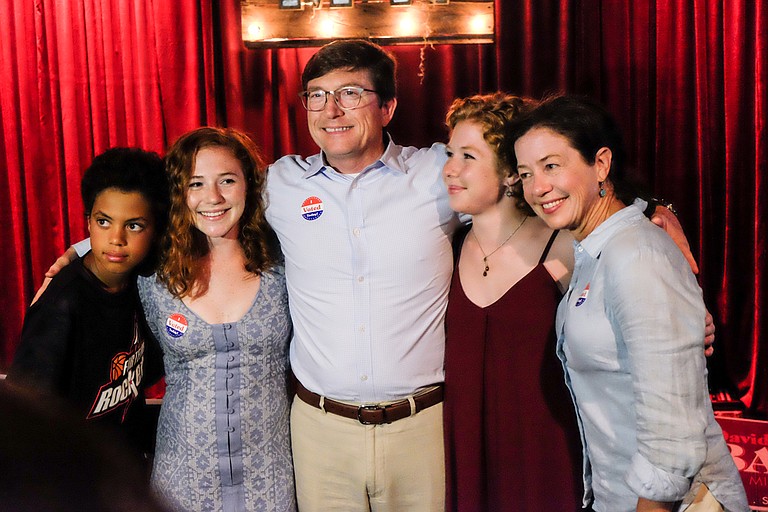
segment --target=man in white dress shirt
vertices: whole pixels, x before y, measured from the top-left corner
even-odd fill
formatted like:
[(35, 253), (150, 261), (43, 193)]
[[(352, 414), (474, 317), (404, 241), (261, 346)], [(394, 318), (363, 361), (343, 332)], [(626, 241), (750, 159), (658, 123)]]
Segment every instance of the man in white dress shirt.
[(440, 173), (446, 154), (441, 144), (425, 149), (397, 146), (385, 131), (396, 109), (395, 60), (380, 47), (365, 41), (338, 41), (322, 47), (307, 64), (302, 76), (302, 101), (307, 111), (309, 131), (322, 152), (305, 159), (294, 155), (281, 158), (268, 169), (266, 217), (278, 235), (285, 257), (286, 275), (294, 331), (290, 356), (298, 387), (291, 418), (293, 450), (299, 507), (303, 512), (318, 510), (444, 511), (444, 464), (442, 426), (442, 396), (445, 310), (452, 268), (451, 236), (459, 221), (449, 205)]

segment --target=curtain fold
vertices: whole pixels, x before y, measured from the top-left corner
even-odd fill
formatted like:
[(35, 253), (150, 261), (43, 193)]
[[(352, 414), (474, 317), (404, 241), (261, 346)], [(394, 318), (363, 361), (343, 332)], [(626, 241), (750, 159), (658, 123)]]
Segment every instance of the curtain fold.
[[(758, 415), (768, 415), (768, 357), (763, 316), (766, 309), (766, 200), (767, 137), (765, 127), (767, 84), (766, 60), (768, 0), (654, 0), (619, 2), (604, 0), (525, 0), (496, 3), (497, 42), (492, 45), (391, 46), (400, 63), (399, 106), (390, 130), (397, 143), (421, 146), (445, 139), (444, 112), (454, 97), (500, 89), (536, 97), (559, 91), (588, 94), (604, 102), (616, 114), (624, 130), (635, 177), (656, 194), (674, 202), (701, 268), (700, 284), (718, 327), (716, 355), (709, 361), (713, 386), (730, 387)], [(6, 171), (0, 197), (9, 207), (8, 221), (0, 225), (0, 259), (6, 269), (0, 301), (0, 372), (8, 366), (17, 343), (24, 311), (46, 268), (68, 245), (86, 234), (79, 194), (79, 179), (93, 155), (115, 145), (137, 145), (160, 152), (181, 133), (206, 123), (233, 126), (251, 133), (269, 161), (289, 153), (311, 154), (317, 150), (306, 129), (305, 113), (297, 98), (302, 68), (316, 49), (246, 50), (241, 41), (239, 1), (235, 0), (71, 0), (11, 0), (0, 5), (5, 30), (0, 35), (0, 159)]]

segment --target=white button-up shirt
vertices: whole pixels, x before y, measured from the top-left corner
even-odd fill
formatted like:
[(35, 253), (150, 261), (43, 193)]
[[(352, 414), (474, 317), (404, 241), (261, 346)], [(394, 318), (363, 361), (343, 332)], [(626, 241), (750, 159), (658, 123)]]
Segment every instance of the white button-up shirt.
[(574, 397), (584, 449), (585, 504), (591, 491), (595, 491), (593, 509), (598, 512), (635, 511), (638, 496), (659, 501), (676, 501), (699, 488), (690, 481), (704, 482), (727, 510), (748, 511), (748, 507), (741, 481), (714, 415), (709, 398), (703, 344), (705, 310), (701, 292), (692, 271), (672, 239), (642, 216), (640, 209), (630, 206), (612, 215), (580, 243), (575, 243), (575, 267), (569, 289), (557, 311), (557, 352), (566, 370), (566, 381)]
[(450, 207), (441, 174), (446, 152), (442, 143), (423, 149), (398, 146), (390, 142), (380, 159), (357, 175), (343, 175), (325, 164), (321, 153), (305, 159), (294, 155), (283, 157), (268, 168), (266, 217), (279, 237), (285, 259), (285, 268), (294, 332), (290, 350), (291, 366), (299, 381), (310, 390), (331, 398), (361, 402), (375, 402), (402, 398), (421, 387), (443, 382), (444, 320), (453, 261), (450, 240), (460, 220)]

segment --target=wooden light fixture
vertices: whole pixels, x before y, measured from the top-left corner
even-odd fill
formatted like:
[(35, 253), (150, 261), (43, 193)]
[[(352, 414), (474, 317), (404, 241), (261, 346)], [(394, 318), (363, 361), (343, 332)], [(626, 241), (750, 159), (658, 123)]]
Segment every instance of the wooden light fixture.
[(245, 45), (250, 48), (320, 46), (334, 40), (358, 38), (371, 39), (382, 45), (439, 43), (492, 43), (494, 39), (494, 0), (411, 0), (407, 2), (401, 0), (241, 0), (242, 34)]

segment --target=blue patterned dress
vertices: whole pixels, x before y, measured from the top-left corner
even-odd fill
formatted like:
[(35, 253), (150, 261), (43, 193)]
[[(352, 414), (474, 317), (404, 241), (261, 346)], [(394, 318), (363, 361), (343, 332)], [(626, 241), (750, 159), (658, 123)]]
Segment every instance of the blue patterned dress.
[(260, 289), (249, 311), (238, 322), (211, 325), (199, 318), (180, 300), (173, 297), (155, 277), (140, 279), (139, 290), (149, 325), (163, 348), (167, 388), (160, 414), (152, 479), (156, 489), (173, 509), (189, 511), (292, 511), (296, 509), (289, 434), (288, 349), (291, 328), (283, 268), (276, 268), (262, 274)]

